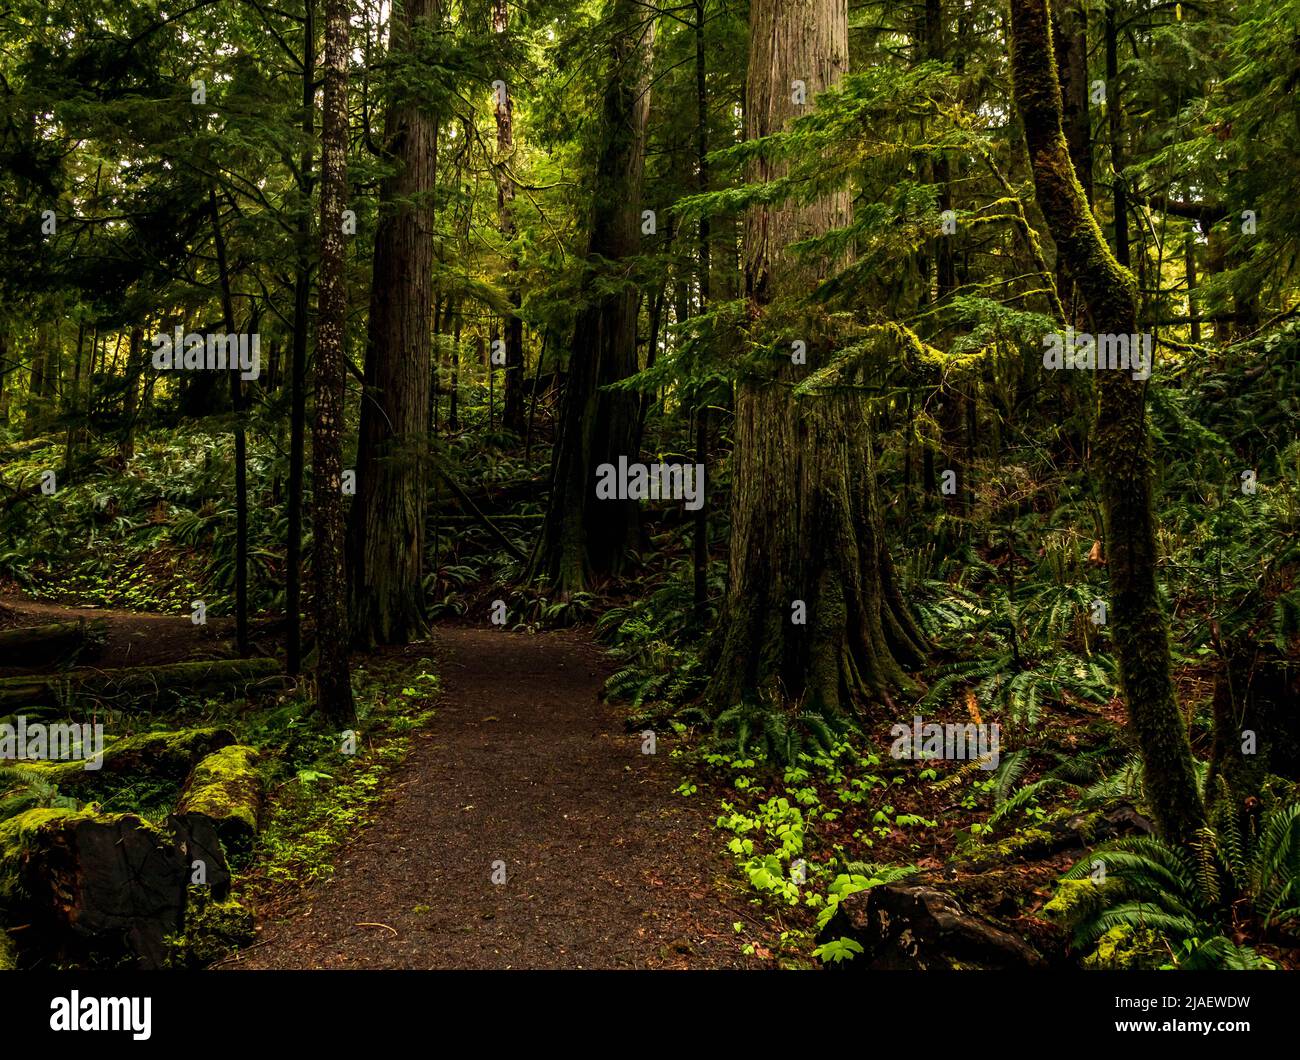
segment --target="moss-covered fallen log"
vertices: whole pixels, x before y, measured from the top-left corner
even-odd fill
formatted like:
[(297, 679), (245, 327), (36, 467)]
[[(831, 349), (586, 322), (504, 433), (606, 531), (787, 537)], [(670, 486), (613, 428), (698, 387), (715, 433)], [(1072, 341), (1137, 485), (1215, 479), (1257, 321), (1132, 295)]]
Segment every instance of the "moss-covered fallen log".
[(17, 627), (0, 631), (0, 667), (13, 667), (30, 668), (69, 660), (94, 653), (104, 642), (107, 623), (103, 620), (88, 621), (84, 620), (52, 623), (35, 626)]
[(240, 694), (255, 686), (270, 687), (282, 672), (280, 664), (271, 658), (201, 661), (107, 670), (76, 668), (54, 676), (20, 676), (0, 679), (0, 710), (8, 712), (26, 705), (66, 704), (74, 707), (79, 700), (88, 699), (118, 707), (128, 707), (140, 701), (170, 702), (187, 695), (222, 692)]
[(34, 771), (50, 782), (66, 788), (93, 785), (107, 777), (130, 775), (183, 782), (199, 762), (235, 742), (235, 737), (229, 730), (216, 726), (175, 731), (142, 733), (116, 739), (106, 739), (99, 768), (87, 770), (85, 761), (51, 762), (19, 762), (23, 768)]
[(233, 744), (206, 756), (194, 768), (177, 803), (175, 818), (200, 817), (210, 821), (228, 854), (235, 855), (246, 853), (251, 847), (258, 830), (263, 798), (263, 781), (256, 767), (258, 754), (255, 748)]

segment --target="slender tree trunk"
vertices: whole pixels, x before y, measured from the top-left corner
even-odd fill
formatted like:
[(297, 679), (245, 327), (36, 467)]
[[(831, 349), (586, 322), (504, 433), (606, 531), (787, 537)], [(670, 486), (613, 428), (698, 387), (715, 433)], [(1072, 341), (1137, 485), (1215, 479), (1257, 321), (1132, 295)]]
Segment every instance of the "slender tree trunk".
[(561, 596), (585, 587), (590, 579), (620, 574), (626, 549), (635, 544), (638, 527), (637, 501), (595, 499), (596, 469), (603, 463), (616, 463), (620, 455), (635, 461), (634, 443), (638, 420), (637, 396), (601, 389), (637, 371), (636, 326), (637, 291), (627, 275), (628, 261), (640, 248), (640, 199), (650, 87), (648, 77), (655, 23), (635, 0), (612, 0), (612, 24), (618, 29), (610, 47), (610, 73), (603, 101), (600, 156), (597, 164), (588, 252), (587, 291), (599, 280), (608, 283), (607, 263), (611, 263), (624, 283), (620, 289), (600, 295), (592, 294), (577, 316), (562, 410), (554, 449), (548, 509), (532, 566), (533, 575), (548, 576)]
[[(350, 575), (352, 635), (357, 646), (408, 643), (427, 631), (423, 589), (431, 335), (432, 274), (434, 258), (433, 205), (437, 150), (437, 122), (424, 103), (400, 93), (390, 101), (385, 130), (386, 149), (392, 153), (399, 170), (385, 182), (376, 240), (363, 399), (358, 444), (358, 492), (350, 512), (348, 553)], [(389, 62), (410, 63), (419, 31), (432, 29), (439, 14), (438, 0), (404, 0), (394, 5), (390, 31)]]
[(0, 424), (7, 426), (9, 421), (10, 399), (10, 392), (9, 380), (16, 366), (9, 356), (8, 337), (8, 329), (0, 325)]
[(138, 326), (131, 329), (125, 370), (125, 386), (123, 396), (123, 423), (118, 445), (118, 457), (124, 467), (135, 456), (134, 437), (138, 417), (139, 387), (142, 370), (142, 331)]
[(1112, 195), (1115, 254), (1118, 264), (1127, 268), (1130, 263), (1128, 224), (1128, 202), (1127, 189), (1121, 172), (1125, 164), (1123, 145), (1123, 115), (1118, 62), (1118, 0), (1106, 0), (1104, 31), (1106, 71), (1106, 91), (1109, 141), (1113, 174)]
[(348, 653), (347, 589), (344, 564), (344, 522), (341, 491), (342, 443), (344, 420), (347, 297), (342, 224), (347, 191), (348, 139), (347, 76), (349, 25), (349, 0), (325, 0), (324, 92), (322, 121), (320, 254), (315, 386), (316, 409), (313, 435), (313, 562), (315, 577), (315, 616), (317, 647), (317, 707), (329, 723), (341, 726), (355, 722)]
[[(496, 101), (494, 109), (497, 129), (497, 158), (498, 226), (504, 246), (508, 248), (506, 286), (508, 301), (514, 310), (504, 321), (505, 358), (503, 392), (503, 428), (521, 437), (525, 431), (524, 410), (525, 368), (523, 342), (523, 322), (519, 314), (521, 299), (517, 276), (519, 261), (515, 249), (516, 227), (513, 215), (515, 192), (513, 179), (508, 169), (513, 149), (513, 95), (508, 91)], [(509, 24), (508, 0), (493, 0), (492, 31), (504, 40)]]
[[(1186, 843), (1204, 820), (1187, 733), (1176, 702), (1171, 676), (1167, 621), (1161, 606), (1156, 577), (1156, 538), (1152, 502), (1152, 475), (1145, 419), (1145, 384), (1126, 371), (1098, 371), (1099, 412), (1093, 447), (1101, 474), (1114, 639), (1130, 724), (1144, 763), (1146, 795), (1162, 835)], [(1073, 171), (1062, 127), (1060, 91), (1054, 67), (1047, 0), (1011, 0), (1011, 61), (1016, 105), (1024, 126), (1040, 208), (1086, 304), (1093, 334), (1136, 334), (1137, 293), (1132, 274), (1109, 252)]]
[(1195, 239), (1190, 225), (1185, 239), (1184, 250), (1185, 272), (1187, 289), (1188, 313), (1190, 324), (1190, 339), (1193, 344), (1198, 344), (1202, 341), (1196, 294), (1198, 284), (1195, 257)]
[[(693, 583), (694, 605), (697, 618), (703, 619), (707, 604), (708, 540), (708, 458), (709, 414), (707, 400), (701, 400), (696, 409), (695, 462), (703, 469), (700, 487), (700, 505), (694, 516), (693, 537)], [(697, 121), (697, 190), (701, 195), (709, 191), (708, 150), (708, 106), (704, 28), (705, 22), (705, 0), (695, 0), (695, 58)], [(710, 221), (705, 215), (699, 221), (698, 244), (700, 314), (706, 313), (711, 296)]]
[(291, 355), (290, 438), (286, 604), (288, 623), (286, 652), (288, 673), (296, 675), (302, 670), (301, 578), (306, 416), (306, 371), (310, 302), (310, 209), (313, 155), (311, 146), (315, 135), (315, 84), (316, 68), (315, 1), (306, 0), (305, 8), (302, 101), (303, 152), (301, 157), (299, 183), (300, 211), (297, 228), (297, 259), (294, 286), (294, 311)]
[[(1088, 80), (1086, 11), (1082, 0), (1059, 0), (1053, 7), (1053, 38), (1056, 51), (1056, 61), (1062, 96), (1064, 130), (1072, 162), (1086, 199), (1091, 204), (1093, 197), (1090, 93)], [(1058, 255), (1056, 266), (1056, 281), (1060, 299), (1067, 312), (1074, 313), (1074, 290), (1063, 259)]]
[[(229, 370), (232, 412), (234, 418), (236, 518), (236, 557), (235, 572), (236, 594), (236, 644), (239, 655), (246, 658), (249, 653), (248, 626), (248, 520), (246, 435), (243, 418), (244, 402), (241, 374), (236, 366)], [(236, 332), (225, 240), (222, 232), (215, 187), (209, 185), (209, 205), (218, 265), (225, 333), (232, 337)], [(132, 332), (133, 345), (137, 334)]]
[[(942, 0), (925, 0), (926, 58), (941, 62), (947, 59), (947, 29)], [(942, 300), (956, 287), (955, 264), (952, 237), (940, 236), (935, 242), (936, 278), (936, 300)], [(939, 189), (938, 205), (941, 212), (952, 208), (951, 165), (947, 152), (942, 152), (934, 159), (933, 168), (934, 179)]]
[[(908, 684), (902, 665), (919, 662), (925, 646), (897, 591), (876, 496), (873, 446), (863, 401), (854, 391), (805, 399), (792, 398), (791, 388), (831, 354), (807, 335), (807, 365), (793, 365), (783, 356), (770, 374), (739, 383), (734, 436), (729, 585), (711, 655), (716, 668), (704, 697), (717, 710), (754, 697), (803, 704), (807, 710), (835, 714), (876, 695), (888, 702), (892, 690)], [(791, 80), (804, 80), (809, 98), (841, 79), (848, 61), (846, 0), (751, 0), (749, 30), (750, 50), (746, 89), (746, 135), (751, 141), (778, 132), (799, 109), (792, 99)], [(797, 260), (787, 248), (793, 243), (847, 224), (851, 209), (848, 191), (838, 191), (810, 204), (781, 203), (753, 206), (746, 216), (745, 277), (753, 315), (761, 321), (772, 302), (801, 300), (826, 267)], [(748, 183), (764, 183), (782, 176), (785, 164), (761, 156), (749, 163)], [(795, 336), (781, 327), (784, 350)]]

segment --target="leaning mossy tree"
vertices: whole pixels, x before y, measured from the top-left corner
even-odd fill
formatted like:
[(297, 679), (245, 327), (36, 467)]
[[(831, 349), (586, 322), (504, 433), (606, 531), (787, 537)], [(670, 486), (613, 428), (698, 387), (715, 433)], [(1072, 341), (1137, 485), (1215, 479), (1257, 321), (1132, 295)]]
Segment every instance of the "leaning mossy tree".
[[(1097, 382), (1099, 405), (1092, 452), (1101, 477), (1113, 635), (1130, 724), (1143, 761), (1146, 797), (1161, 834), (1174, 841), (1187, 842), (1205, 822), (1188, 737), (1176, 700), (1171, 674), (1168, 623), (1161, 605), (1156, 578), (1157, 549), (1152, 501), (1152, 474), (1145, 411), (1146, 381), (1133, 379), (1130, 371), (1100, 371)], [(1048, 0), (1012, 0), (1010, 49), (1015, 102), (1025, 133), (1038, 200), (1059, 254), (1082, 297), (1093, 334), (1131, 335), (1137, 333), (1137, 288), (1132, 274), (1119, 264), (1105, 242), (1074, 171), (1062, 124), (1061, 94), (1054, 62)]]
[[(738, 383), (735, 408), (729, 584), (714, 645), (715, 670), (704, 698), (717, 711), (756, 699), (801, 704), (806, 711), (832, 716), (873, 698), (886, 702), (908, 682), (904, 669), (921, 661), (926, 644), (900, 596), (885, 539), (876, 485), (872, 434), (865, 397), (853, 388), (799, 398), (793, 389), (830, 360), (832, 342), (814, 337), (812, 320), (787, 328), (795, 333), (778, 337), (790, 313), (835, 266), (792, 252), (790, 246), (848, 226), (852, 213), (848, 190), (836, 190), (811, 202), (761, 201), (749, 208), (745, 220), (745, 281), (753, 330), (784, 350), (775, 360), (759, 365)], [(801, 108), (790, 88), (793, 78), (801, 80), (808, 99), (842, 78), (848, 64), (847, 9), (844, 0), (754, 0), (750, 9), (750, 50), (746, 92), (747, 139), (754, 141), (778, 133)], [(766, 153), (752, 157), (746, 176), (751, 187), (781, 180), (789, 164)], [(795, 339), (804, 342), (806, 363), (796, 364), (789, 352)]]

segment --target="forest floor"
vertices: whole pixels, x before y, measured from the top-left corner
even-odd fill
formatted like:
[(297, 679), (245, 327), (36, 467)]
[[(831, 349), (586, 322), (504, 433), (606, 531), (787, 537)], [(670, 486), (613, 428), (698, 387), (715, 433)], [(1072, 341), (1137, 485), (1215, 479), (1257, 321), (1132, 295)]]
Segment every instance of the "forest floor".
[[(571, 630), (529, 635), (440, 624), (427, 642), (383, 653), (392, 656), (434, 654), (443, 686), (432, 725), (416, 734), (410, 753), (394, 772), (373, 820), (342, 851), (331, 877), (259, 908), (259, 942), (222, 963), (241, 968), (727, 968), (760, 963), (745, 955), (732, 923), (750, 917), (705, 805), (674, 794), (677, 777), (664, 739), (653, 754), (643, 754), (640, 734), (626, 732), (621, 712), (598, 699), (610, 663), (582, 632)], [(108, 622), (108, 640), (96, 666), (159, 664), (212, 653), (220, 632), (175, 616), (62, 605), (0, 595), (4, 626), (94, 617)], [(492, 882), (498, 862), (504, 862), (505, 881)]]
[(76, 605), (38, 600), (10, 593), (0, 593), (0, 629), (86, 619), (90, 621), (103, 620), (106, 624), (105, 643), (95, 664), (104, 668), (157, 665), (219, 655), (223, 639), (232, 627), (232, 620), (213, 618), (204, 626), (195, 625), (185, 616), (123, 610), (92, 605)]

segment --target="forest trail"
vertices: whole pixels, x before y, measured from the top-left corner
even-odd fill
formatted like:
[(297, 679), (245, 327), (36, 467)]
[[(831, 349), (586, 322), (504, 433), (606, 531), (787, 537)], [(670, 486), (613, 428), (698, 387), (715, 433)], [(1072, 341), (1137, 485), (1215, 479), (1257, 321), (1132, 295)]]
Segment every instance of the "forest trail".
[[(580, 632), (562, 631), (533, 636), (439, 625), (428, 644), (412, 645), (407, 654), (434, 654), (443, 688), (432, 724), (417, 736), (372, 824), (341, 854), (333, 877), (306, 892), (307, 907), (279, 923), (263, 922), (263, 941), (225, 967), (430, 969), (732, 967), (749, 963), (730, 924), (740, 917), (716, 893), (715, 879), (729, 870), (703, 804), (672, 793), (678, 779), (665, 746), (643, 756), (640, 736), (625, 731), (618, 713), (597, 699), (609, 664)], [(491, 882), (495, 861), (506, 864), (506, 883)]]
[[(261, 942), (223, 966), (254, 968), (559, 968), (734, 967), (749, 964), (731, 924), (747, 914), (729, 908), (714, 882), (730, 870), (704, 803), (674, 794), (679, 779), (665, 745), (654, 755), (641, 754), (641, 735), (625, 731), (621, 714), (598, 699), (610, 664), (585, 633), (572, 630), (529, 635), (440, 624), (427, 642), (396, 650), (413, 660), (432, 655), (443, 686), (431, 725), (415, 734), (409, 756), (394, 772), (374, 819), (340, 854), (333, 877), (308, 889), (290, 911), (261, 910)], [(106, 643), (94, 666), (144, 665), (212, 655), (228, 619), (197, 628), (185, 616), (53, 603), (0, 594), (1, 626), (98, 618), (107, 622)], [(492, 883), (493, 861), (506, 862), (506, 883)]]

